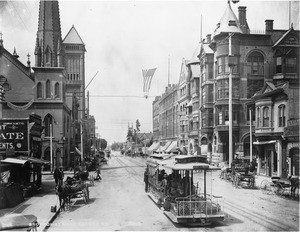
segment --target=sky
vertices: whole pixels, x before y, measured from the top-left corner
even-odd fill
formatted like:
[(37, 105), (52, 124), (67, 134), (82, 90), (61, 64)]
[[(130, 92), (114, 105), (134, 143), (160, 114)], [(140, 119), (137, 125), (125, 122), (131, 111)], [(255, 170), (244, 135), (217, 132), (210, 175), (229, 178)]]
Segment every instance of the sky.
[[(168, 83), (173, 84), (178, 83), (182, 59), (190, 59), (202, 38), (205, 38), (207, 34), (212, 34), (224, 12), (227, 4), (227, 0), (161, 1), (107, 1), (59, 0), (60, 15), (62, 34), (63, 39), (74, 24), (86, 47), (86, 68), (85, 73), (86, 85), (91, 81), (87, 89), (90, 95), (89, 106), (90, 115), (94, 115), (96, 122), (96, 133), (102, 138), (106, 139), (108, 143), (125, 141), (129, 123), (135, 127), (135, 121), (139, 119), (141, 132), (152, 132), (152, 104), (154, 97), (162, 95)], [(15, 47), (21, 61), (26, 64), (28, 52), (31, 56), (31, 61), (34, 65), (34, 50), (38, 20), (39, 1), (0, 1), (0, 30), (3, 34), (4, 47), (12, 53)], [(235, 4), (231, 4), (234, 12), (238, 17), (238, 6), (247, 6), (247, 21), (251, 30), (258, 31), (264, 30), (266, 19), (274, 19), (274, 29), (289, 29), (289, 1), (267, 1), (241, 0)], [(151, 68), (157, 68), (153, 77), (148, 99), (143, 97), (143, 83), (142, 70)], [(295, 30), (299, 30), (299, 1), (292, 1), (290, 18)]]

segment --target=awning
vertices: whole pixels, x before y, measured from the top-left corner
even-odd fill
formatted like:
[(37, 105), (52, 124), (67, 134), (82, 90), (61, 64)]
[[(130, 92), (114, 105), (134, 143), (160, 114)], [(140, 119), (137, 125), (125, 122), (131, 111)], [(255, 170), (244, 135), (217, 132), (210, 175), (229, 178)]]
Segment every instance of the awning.
[(165, 151), (169, 146), (171, 143), (171, 141), (169, 141), (163, 146), (161, 151)]
[(158, 148), (159, 144), (160, 143), (156, 142), (152, 144), (148, 149), (148, 151), (153, 151), (153, 150)]
[(177, 149), (181, 152), (179, 153), (186, 154), (188, 153), (186, 147), (181, 147)]
[(81, 151), (77, 148), (75, 146), (75, 150), (81, 157), (82, 155)]
[(276, 143), (276, 140), (272, 140), (268, 141), (256, 141), (252, 143), (255, 145), (260, 145), (269, 144)]
[(38, 164), (50, 164), (50, 161), (42, 159), (35, 158), (33, 157), (20, 156), (17, 158), (23, 160)]
[(4, 163), (19, 164), (23, 165), (27, 162), (29, 161), (27, 160), (26, 160), (15, 158), (7, 158), (5, 159), (0, 161), (0, 162)]
[(167, 153), (171, 152), (171, 150), (177, 147), (177, 141), (172, 141), (172, 142), (166, 150)]
[(192, 102), (193, 104), (192, 100), (185, 106), (187, 107), (192, 106)]

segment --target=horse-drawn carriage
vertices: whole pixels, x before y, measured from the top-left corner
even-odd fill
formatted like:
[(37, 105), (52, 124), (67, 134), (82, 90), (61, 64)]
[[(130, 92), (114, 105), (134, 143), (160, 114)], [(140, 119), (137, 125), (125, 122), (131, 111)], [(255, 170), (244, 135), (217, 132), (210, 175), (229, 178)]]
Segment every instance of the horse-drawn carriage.
[(241, 164), (236, 164), (234, 168), (233, 169), (233, 184), (236, 188), (237, 187), (243, 184), (243, 183), (247, 185), (247, 187), (252, 188), (254, 188), (255, 184), (255, 174), (252, 170), (252, 172), (250, 172), (250, 165), (247, 163), (239, 163)]
[(69, 205), (71, 198), (82, 198), (84, 203), (86, 204), (89, 199), (89, 192), (88, 183), (86, 182), (88, 179), (88, 172), (86, 171), (77, 171), (73, 177), (67, 177), (66, 181), (61, 185), (58, 185), (56, 188), (57, 195), (59, 196), (60, 207), (63, 209), (65, 208), (65, 204)]
[(272, 193), (277, 195), (280, 196), (286, 195), (291, 197), (295, 199), (299, 198), (299, 177), (295, 177), (283, 178), (277, 177), (273, 176), (275, 177), (271, 177), (271, 181), (267, 180), (263, 180), (260, 185), (260, 189), (261, 189), (263, 193), (268, 194)]
[(249, 160), (244, 158), (245, 159), (235, 159), (232, 163), (231, 168), (225, 165), (221, 168), (220, 178), (232, 182), (233, 186), (237, 187), (245, 184), (250, 188), (254, 188), (255, 184), (255, 165), (252, 161), (250, 164)]

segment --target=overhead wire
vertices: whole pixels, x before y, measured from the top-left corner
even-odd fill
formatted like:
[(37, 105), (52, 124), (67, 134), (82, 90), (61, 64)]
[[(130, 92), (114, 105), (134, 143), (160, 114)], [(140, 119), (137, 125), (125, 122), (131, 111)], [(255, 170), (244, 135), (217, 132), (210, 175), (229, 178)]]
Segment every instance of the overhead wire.
[(30, 33), (30, 32), (27, 27), (24, 21), (20, 15), (17, 9), (13, 3), (13, 1), (8, 1), (8, 2), (14, 9), (14, 10), (18, 16), (18, 17), (21, 22), (21, 23), (28, 32)]

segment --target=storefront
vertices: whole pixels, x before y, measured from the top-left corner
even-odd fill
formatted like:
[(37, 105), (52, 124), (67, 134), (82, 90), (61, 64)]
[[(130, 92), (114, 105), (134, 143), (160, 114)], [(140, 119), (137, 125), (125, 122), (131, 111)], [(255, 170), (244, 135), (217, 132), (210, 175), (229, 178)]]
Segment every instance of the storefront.
[[(41, 170), (43, 165), (47, 164), (48, 162), (40, 158), (41, 154), (41, 134), (43, 129), (40, 116), (33, 114), (28, 117), (30, 118), (16, 119), (0, 119), (0, 134), (1, 138), (0, 147), (0, 170), (1, 182), (0, 191), (4, 194), (1, 199), (0, 207), (12, 207), (24, 199), (23, 197), (29, 197), (31, 196), (41, 189), (42, 181), (42, 175)], [(3, 203), (5, 202), (9, 202), (9, 204)], [(11, 196), (16, 196), (12, 198)]]

